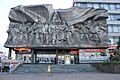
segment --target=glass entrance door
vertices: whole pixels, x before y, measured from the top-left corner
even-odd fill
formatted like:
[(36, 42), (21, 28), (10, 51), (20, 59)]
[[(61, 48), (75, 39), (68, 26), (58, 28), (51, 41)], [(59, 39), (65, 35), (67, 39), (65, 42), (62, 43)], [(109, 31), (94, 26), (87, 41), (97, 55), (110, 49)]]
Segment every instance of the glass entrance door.
[(67, 54), (69, 55), (63, 54), (59, 55), (58, 56), (58, 64), (74, 64), (74, 55), (71, 55)]
[(64, 59), (65, 59), (64, 55), (58, 55), (58, 64), (64, 64)]
[(69, 55), (65, 55), (65, 64), (71, 64), (71, 56)]
[(71, 60), (71, 64), (74, 64), (74, 55), (72, 55), (70, 56)]

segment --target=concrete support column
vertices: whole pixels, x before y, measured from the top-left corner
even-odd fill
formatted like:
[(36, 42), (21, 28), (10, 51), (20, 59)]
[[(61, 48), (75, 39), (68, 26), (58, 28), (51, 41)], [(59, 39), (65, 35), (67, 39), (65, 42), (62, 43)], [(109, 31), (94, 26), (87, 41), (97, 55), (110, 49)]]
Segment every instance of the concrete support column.
[(8, 58), (9, 59), (11, 59), (12, 51), (11, 47), (10, 49), (9, 47)]
[(55, 64), (58, 64), (58, 50), (56, 50), (56, 59)]
[(18, 60), (18, 53), (17, 52), (19, 51), (15, 51), (15, 59)]
[(79, 53), (77, 54), (78, 60), (78, 65), (80, 63), (79, 60)]
[(31, 51), (31, 63), (33, 64), (35, 61), (34, 50), (33, 48)]
[(35, 62), (36, 64), (37, 55), (35, 52)]

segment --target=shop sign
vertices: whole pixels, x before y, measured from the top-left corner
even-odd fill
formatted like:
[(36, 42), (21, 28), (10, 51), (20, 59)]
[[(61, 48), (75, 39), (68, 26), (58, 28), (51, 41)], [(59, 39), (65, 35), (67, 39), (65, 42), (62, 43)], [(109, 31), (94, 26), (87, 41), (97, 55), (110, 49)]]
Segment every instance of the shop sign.
[(80, 50), (80, 52), (105, 52), (105, 49), (82, 49), (84, 50)]
[(117, 45), (110, 45), (109, 49), (117, 49)]
[(79, 52), (79, 50), (71, 50), (70, 53), (73, 54), (78, 54)]
[(26, 48), (14, 48), (14, 51), (26, 52), (31, 50), (32, 49)]

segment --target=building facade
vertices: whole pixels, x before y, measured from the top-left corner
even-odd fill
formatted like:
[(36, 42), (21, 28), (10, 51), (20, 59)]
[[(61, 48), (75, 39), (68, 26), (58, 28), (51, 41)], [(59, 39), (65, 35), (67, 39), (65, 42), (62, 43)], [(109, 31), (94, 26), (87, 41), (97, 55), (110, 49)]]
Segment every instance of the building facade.
[(108, 17), (107, 21), (108, 27), (108, 33), (109, 39), (111, 42), (111, 47), (109, 48), (114, 49), (116, 49), (116, 44), (119, 38), (120, 34), (120, 0), (73, 0), (73, 6), (75, 7), (76, 6), (82, 8), (86, 8), (91, 7), (104, 9), (108, 10)]
[[(57, 10), (53, 9), (52, 5), (50, 4), (46, 4), (42, 5), (38, 5), (22, 6), (17, 6), (13, 8), (11, 8), (11, 10), (9, 14), (10, 23), (9, 28), (7, 32), (8, 33), (8, 37), (6, 43), (5, 42), (5, 47), (9, 48), (9, 52), (8, 56), (10, 59), (12, 50), (14, 50), (16, 55), (17, 60), (22, 60), (26, 63), (44, 63), (65, 64), (76, 64), (80, 62), (79, 60), (79, 56), (81, 53), (79, 54), (79, 49), (83, 49), (83, 51), (87, 51), (85, 50), (88, 49), (91, 51), (98, 52), (100, 51), (105, 52), (105, 49), (107, 49), (109, 45), (108, 39), (107, 26), (106, 20), (107, 18), (107, 10), (103, 9), (97, 9), (91, 8), (81, 9), (77, 7), (73, 7), (68, 9), (59, 9)], [(95, 55), (90, 55), (90, 58), (94, 56)]]

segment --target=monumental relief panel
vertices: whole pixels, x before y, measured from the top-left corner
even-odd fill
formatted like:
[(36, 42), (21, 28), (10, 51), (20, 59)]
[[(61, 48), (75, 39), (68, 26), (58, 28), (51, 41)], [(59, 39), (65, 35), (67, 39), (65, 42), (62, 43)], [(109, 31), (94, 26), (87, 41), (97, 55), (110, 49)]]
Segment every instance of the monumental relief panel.
[(77, 7), (73, 7), (68, 9), (59, 9), (57, 10), (52, 8), (52, 5), (49, 4), (45, 5), (47, 4), (43, 5), (25, 6), (19, 6), (12, 8), (9, 14), (9, 21), (10, 19), (9, 29), (7, 30), (8, 36), (7, 40), (5, 44), (5, 47), (79, 47), (77, 48), (84, 47), (98, 47), (96, 46), (103, 47), (108, 47), (109, 42), (108, 38), (107, 25), (106, 21), (107, 17), (107, 10), (103, 9), (96, 9), (92, 8), (82, 9)]

